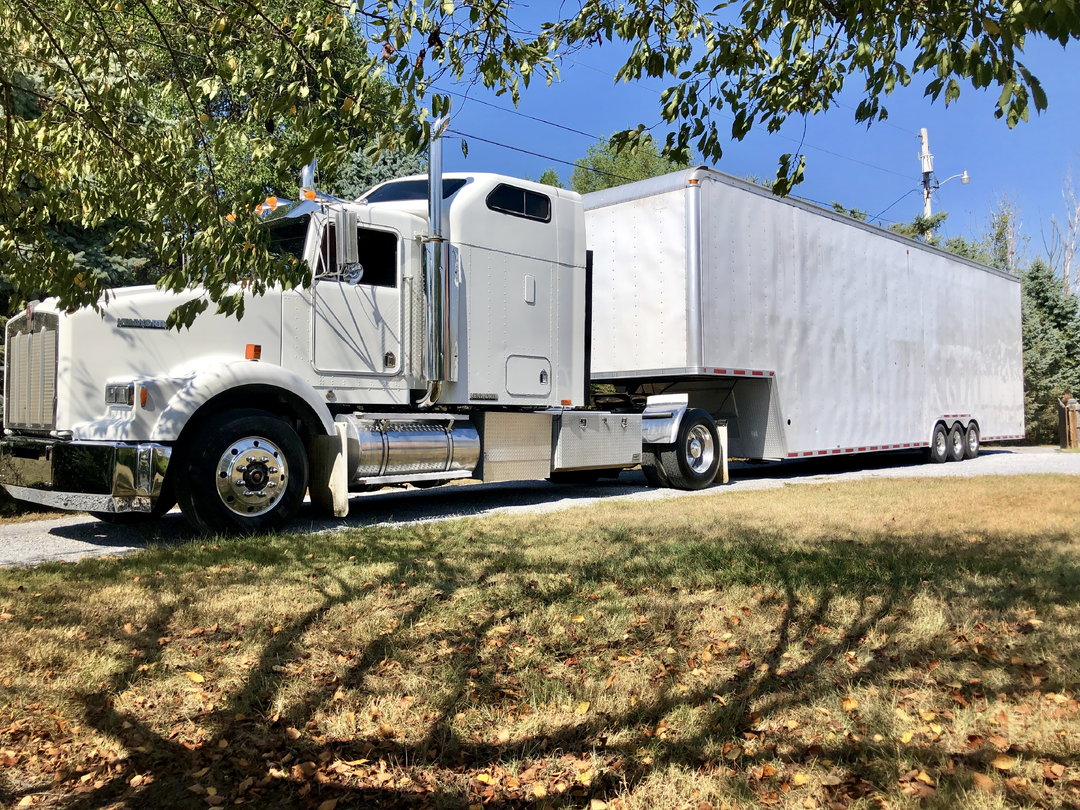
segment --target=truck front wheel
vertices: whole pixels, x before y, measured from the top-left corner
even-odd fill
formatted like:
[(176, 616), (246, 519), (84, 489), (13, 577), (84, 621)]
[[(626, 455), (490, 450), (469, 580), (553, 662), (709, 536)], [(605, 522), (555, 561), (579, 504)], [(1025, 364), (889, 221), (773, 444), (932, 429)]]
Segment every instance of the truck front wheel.
[(293, 428), (281, 419), (260, 410), (231, 410), (212, 417), (187, 444), (176, 486), (179, 503), (186, 518), (200, 531), (250, 533), (275, 529), (285, 524), (296, 515), (307, 487), (308, 471), (306, 454), (302, 442)]
[(659, 445), (657, 455), (663, 475), (670, 487), (687, 490), (703, 489), (713, 482), (720, 466), (722, 450), (715, 424), (706, 410), (690, 409), (685, 412), (679, 427), (676, 442), (671, 445)]

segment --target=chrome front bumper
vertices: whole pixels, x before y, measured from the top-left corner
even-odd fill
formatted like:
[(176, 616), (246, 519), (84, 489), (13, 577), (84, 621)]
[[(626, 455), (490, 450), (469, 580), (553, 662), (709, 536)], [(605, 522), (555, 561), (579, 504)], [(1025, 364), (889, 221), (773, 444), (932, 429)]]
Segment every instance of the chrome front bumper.
[(64, 510), (103, 512), (150, 512), (161, 493), (172, 447), (153, 443), (131, 444), (112, 442), (81, 442), (39, 438), (7, 436), (0, 441), (0, 482), (13, 498)]

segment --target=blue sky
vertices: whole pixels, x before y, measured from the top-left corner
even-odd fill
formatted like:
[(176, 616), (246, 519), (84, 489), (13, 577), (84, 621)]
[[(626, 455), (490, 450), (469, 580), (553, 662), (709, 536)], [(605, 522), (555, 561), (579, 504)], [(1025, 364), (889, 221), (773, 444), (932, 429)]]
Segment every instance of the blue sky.
[[(927, 127), (937, 175), (941, 180), (967, 169), (973, 180), (965, 186), (957, 179), (944, 185), (934, 197), (934, 211), (945, 210), (950, 214), (943, 231), (947, 235), (977, 235), (983, 233), (990, 209), (1004, 196), (1019, 206), (1029, 254), (1042, 252), (1045, 226), (1052, 213), (1063, 219), (1062, 184), (1070, 167), (1080, 188), (1080, 49), (1067, 50), (1044, 41), (1029, 41), (1024, 61), (1041, 80), (1049, 98), (1048, 110), (1011, 130), (992, 116), (997, 92), (978, 92), (966, 87), (959, 101), (947, 108), (923, 97), (924, 79), (888, 97), (889, 121), (867, 127), (853, 120), (858, 93), (851, 93), (840, 107), (806, 120), (803, 150), (808, 160), (807, 177), (795, 194), (820, 202), (838, 201), (882, 216), (885, 221), (909, 220), (922, 209), (918, 155), (920, 127)], [(549, 88), (539, 83), (525, 91), (517, 112), (595, 135), (659, 121), (659, 83), (616, 84), (613, 77), (618, 65), (616, 49), (608, 46), (579, 53), (561, 64), (562, 82)], [(455, 96), (451, 128), (470, 134), (467, 158), (455, 142), (446, 143), (446, 170), (492, 171), (535, 179), (547, 168), (555, 168), (566, 181), (572, 169), (551, 160), (482, 143), (478, 137), (571, 162), (583, 155), (592, 138)], [(803, 134), (803, 119), (791, 120), (778, 135), (752, 131), (743, 142), (731, 142), (717, 168), (738, 176), (773, 177), (778, 156), (797, 149)], [(470, 97), (512, 110), (510, 100), (473, 86)]]

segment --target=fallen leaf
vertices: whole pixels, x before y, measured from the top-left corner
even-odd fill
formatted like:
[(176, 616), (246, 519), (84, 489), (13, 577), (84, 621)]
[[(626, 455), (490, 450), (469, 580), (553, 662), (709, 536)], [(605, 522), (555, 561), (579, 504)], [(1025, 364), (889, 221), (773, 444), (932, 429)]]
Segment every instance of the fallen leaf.
[(319, 804), (317, 810), (335, 810), (338, 800), (336, 799), (328, 799)]
[(491, 785), (495, 783), (495, 779), (490, 775), (486, 773), (481, 773), (475, 776), (475, 780), (483, 784)]
[(589, 711), (591, 704), (589, 701), (582, 701), (575, 707), (574, 713), (581, 715), (585, 714)]
[(808, 776), (804, 773), (798, 772), (793, 775), (791, 779), (791, 784), (797, 787), (802, 786), (806, 784), (810, 781)]
[(851, 712), (855, 710), (859, 705), (857, 700), (853, 697), (848, 696), (842, 699), (842, 707), (844, 711)]
[(541, 783), (537, 783), (532, 786), (532, 793), (535, 798), (543, 798), (547, 796), (547, 790), (545, 786)]
[(991, 763), (994, 767), (1000, 770), (1009, 770), (1015, 766), (1017, 761), (1016, 758), (1005, 754), (1000, 754), (991, 761)]
[(974, 785), (978, 790), (989, 793), (994, 791), (995, 787), (993, 779), (987, 775), (977, 772), (972, 772), (972, 781)]
[(301, 736), (301, 732), (297, 729), (293, 727), (286, 727), (285, 733), (288, 738), (292, 740), (298, 740)]
[(1053, 780), (1060, 779), (1064, 774), (1066, 769), (1065, 766), (1058, 763), (1051, 763), (1043, 766), (1043, 777), (1048, 780)]
[(201, 683), (205, 682), (205, 677), (197, 672), (190, 671), (185, 673), (188, 678), (194, 683)]
[(585, 617), (582, 615), (577, 615), (573, 617), (572, 621), (575, 623), (582, 623), (585, 621)]
[(590, 801), (590, 810), (605, 810), (608, 806), (607, 802), (595, 798)]
[(927, 785), (932, 786), (935, 784), (932, 778), (924, 771), (919, 771), (915, 778), (920, 781)]

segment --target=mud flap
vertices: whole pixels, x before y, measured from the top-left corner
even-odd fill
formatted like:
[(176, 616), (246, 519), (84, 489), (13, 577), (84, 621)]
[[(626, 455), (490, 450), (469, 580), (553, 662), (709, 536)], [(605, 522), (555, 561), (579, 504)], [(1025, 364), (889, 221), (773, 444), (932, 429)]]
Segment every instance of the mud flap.
[(309, 493), (312, 504), (319, 511), (331, 514), (335, 517), (347, 517), (349, 510), (347, 463), (347, 426), (343, 423), (335, 423), (336, 434), (317, 436), (312, 444), (311, 457), (311, 473), (309, 481)]

